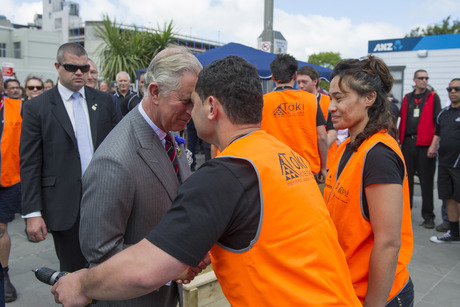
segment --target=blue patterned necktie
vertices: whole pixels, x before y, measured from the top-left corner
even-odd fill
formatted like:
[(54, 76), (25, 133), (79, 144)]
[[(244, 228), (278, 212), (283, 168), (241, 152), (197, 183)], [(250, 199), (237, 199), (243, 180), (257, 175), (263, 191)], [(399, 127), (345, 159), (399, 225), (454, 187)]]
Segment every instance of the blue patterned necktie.
[(92, 157), (91, 142), (86, 116), (84, 112), (83, 106), (80, 97), (81, 94), (78, 92), (74, 92), (72, 96), (74, 100), (73, 105), (73, 111), (75, 122), (76, 137), (77, 141), (80, 158), (82, 173), (83, 174), (87, 167)]
[(178, 171), (178, 161), (175, 148), (174, 147), (173, 142), (171, 137), (167, 134), (165, 137), (165, 149), (170, 159), (176, 173), (177, 175)]

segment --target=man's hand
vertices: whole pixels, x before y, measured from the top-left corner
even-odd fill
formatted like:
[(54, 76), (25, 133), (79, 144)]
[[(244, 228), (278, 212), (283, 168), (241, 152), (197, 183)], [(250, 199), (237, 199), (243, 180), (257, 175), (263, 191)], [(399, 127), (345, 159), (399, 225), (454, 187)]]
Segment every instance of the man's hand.
[(206, 255), (198, 265), (197, 267), (190, 267), (190, 265), (187, 269), (176, 281), (179, 284), (187, 284), (189, 283), (211, 263), (210, 256), (208, 252)]
[(28, 218), (26, 219), (27, 227), (26, 225), (28, 236), (29, 234), (30, 239), (37, 242), (45, 240), (47, 236), (47, 230), (46, 225), (42, 217), (38, 216), (40, 217), (36, 217)]
[(75, 307), (86, 306), (92, 301), (82, 293), (81, 282), (82, 278), (86, 273), (87, 269), (83, 269), (78, 271), (64, 276), (59, 279), (56, 284), (52, 287), (51, 292), (54, 295), (56, 303), (61, 304), (66, 307)]
[(436, 157), (437, 151), (437, 147), (433, 146), (429, 146), (428, 150), (427, 151), (427, 156), (428, 158), (432, 158)]

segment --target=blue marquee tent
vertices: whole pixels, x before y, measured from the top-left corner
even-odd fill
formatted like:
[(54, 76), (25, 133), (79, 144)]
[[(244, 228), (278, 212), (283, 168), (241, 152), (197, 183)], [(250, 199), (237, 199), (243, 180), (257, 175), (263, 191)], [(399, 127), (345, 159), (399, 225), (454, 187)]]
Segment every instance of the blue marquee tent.
[[(229, 43), (225, 45), (196, 55), (196, 56), (203, 66), (206, 66), (215, 60), (224, 58), (231, 55), (238, 56), (243, 58), (253, 65), (257, 67), (258, 72), (261, 79), (270, 79), (271, 77), (270, 64), (276, 56), (275, 54), (269, 53), (237, 43)], [(330, 69), (309, 63), (298, 61), (299, 68), (306, 65), (314, 67), (319, 73), (321, 78), (328, 80), (331, 72)]]

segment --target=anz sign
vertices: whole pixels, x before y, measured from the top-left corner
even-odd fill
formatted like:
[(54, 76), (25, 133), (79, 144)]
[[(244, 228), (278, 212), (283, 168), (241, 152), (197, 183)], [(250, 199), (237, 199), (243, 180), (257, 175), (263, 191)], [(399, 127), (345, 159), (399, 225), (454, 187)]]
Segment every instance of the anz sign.
[(397, 40), (393, 42), (381, 43), (377, 43), (374, 48), (372, 52), (376, 52), (395, 51), (399, 51), (403, 49), (403, 45), (401, 41), (399, 40)]
[(421, 38), (417, 37), (415, 38), (409, 38), (395, 39), (387, 40), (369, 41), (368, 46), (368, 52), (371, 53), (392, 52), (405, 51), (409, 51), (414, 50)]

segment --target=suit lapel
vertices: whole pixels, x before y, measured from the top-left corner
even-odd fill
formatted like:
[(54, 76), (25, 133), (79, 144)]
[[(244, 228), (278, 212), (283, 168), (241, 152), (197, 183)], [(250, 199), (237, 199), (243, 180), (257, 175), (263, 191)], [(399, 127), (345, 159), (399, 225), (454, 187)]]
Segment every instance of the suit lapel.
[(88, 111), (89, 116), (91, 133), (92, 137), (93, 143), (94, 148), (97, 148), (97, 131), (98, 125), (99, 109), (96, 97), (90, 91), (85, 85), (85, 93)]
[(138, 140), (140, 145), (137, 151), (140, 156), (159, 180), (170, 197), (171, 201), (175, 198), (179, 184), (177, 177), (170, 160), (161, 141), (136, 108), (130, 112), (130, 116), (136, 137)]
[(78, 148), (74, 130), (68, 114), (58, 90), (57, 86), (52, 89), (54, 91), (53, 98), (50, 102), (52, 106), (51, 110), (57, 120), (72, 140), (76, 148)]

